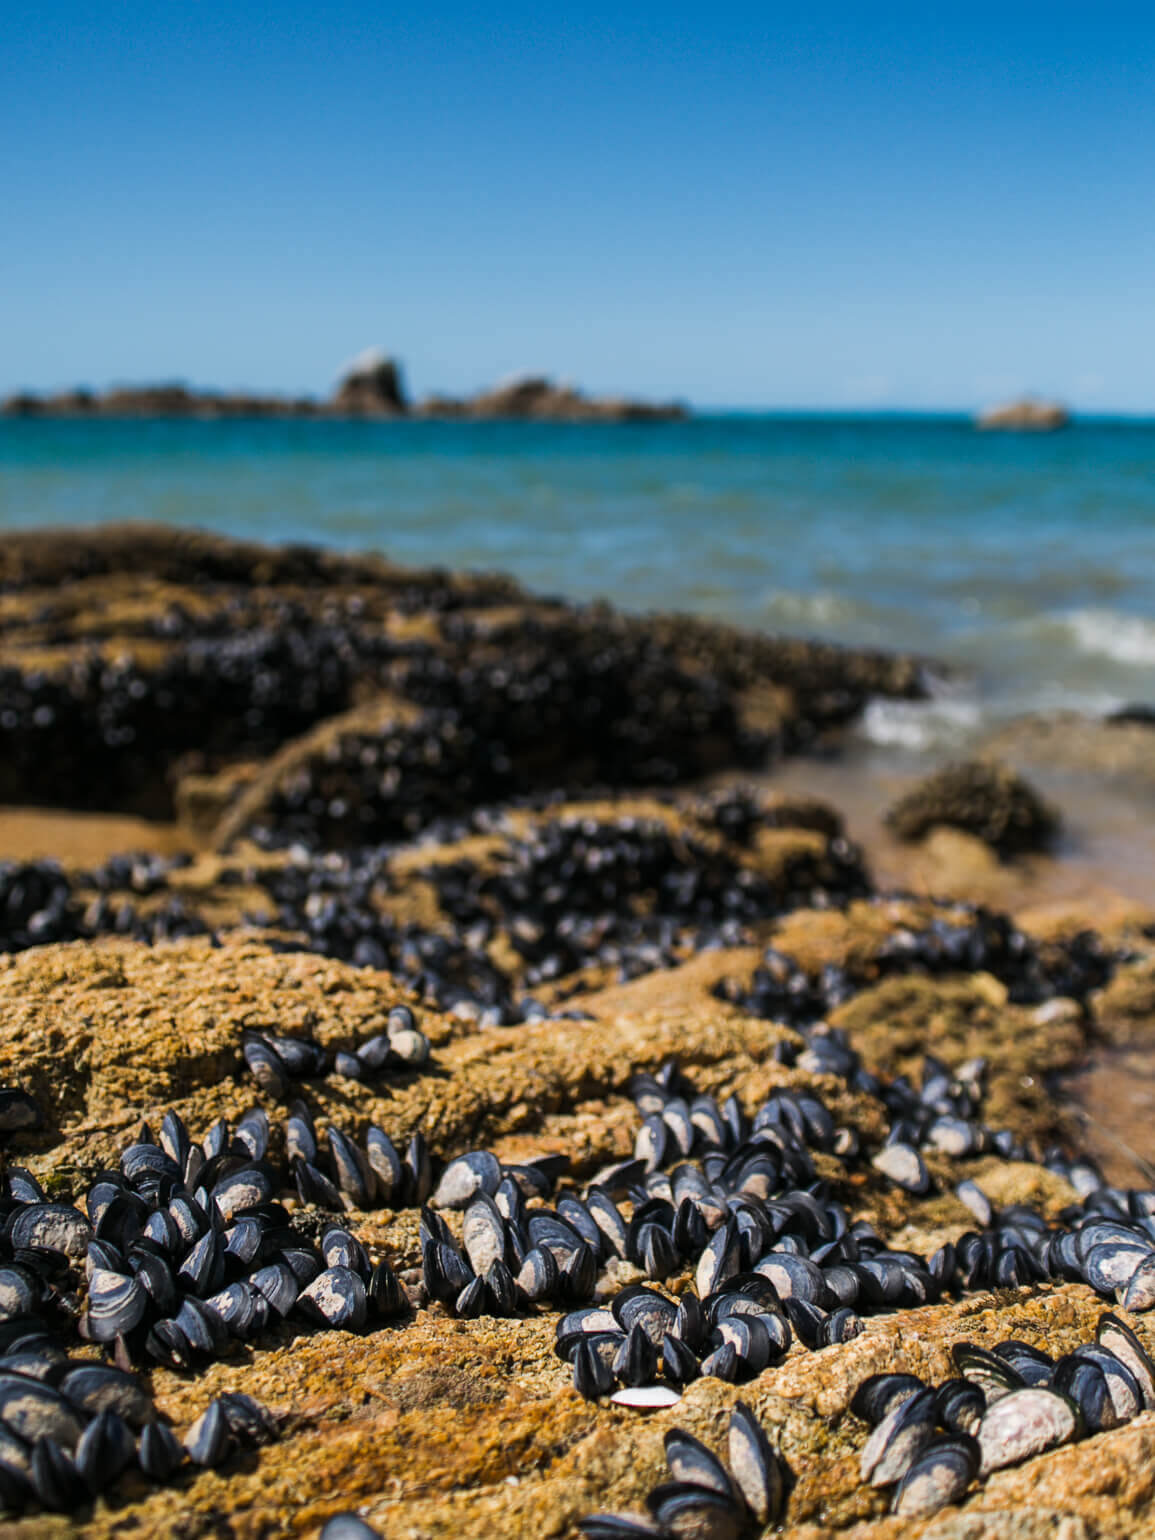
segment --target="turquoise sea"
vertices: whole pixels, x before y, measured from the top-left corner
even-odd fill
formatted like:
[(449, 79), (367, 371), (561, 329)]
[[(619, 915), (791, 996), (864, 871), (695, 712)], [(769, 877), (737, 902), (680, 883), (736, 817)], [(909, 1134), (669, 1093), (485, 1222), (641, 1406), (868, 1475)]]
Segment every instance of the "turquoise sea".
[(1045, 436), (981, 434), (964, 418), (734, 415), (644, 426), (358, 422), (0, 421), (0, 529), (133, 518), (188, 523), (245, 536), (380, 549), (401, 562), (506, 570), (536, 590), (579, 598), (605, 597), (629, 609), (680, 608), (728, 618), (753, 627), (922, 652), (954, 666), (953, 678), (929, 708), (876, 707), (863, 729), (875, 743), (940, 749), (1002, 715), (1064, 705), (1104, 711), (1125, 702), (1155, 699), (1155, 422), (1091, 421)]

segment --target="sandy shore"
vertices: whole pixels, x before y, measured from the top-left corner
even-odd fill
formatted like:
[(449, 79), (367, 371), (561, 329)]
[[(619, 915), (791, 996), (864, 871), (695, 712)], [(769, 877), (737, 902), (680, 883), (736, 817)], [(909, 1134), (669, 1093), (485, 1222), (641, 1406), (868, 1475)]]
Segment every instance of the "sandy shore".
[(925, 768), (850, 746), (840, 756), (826, 760), (794, 760), (779, 765), (767, 778), (767, 783), (791, 795), (809, 791), (841, 809), (852, 837), (864, 847), (881, 888), (905, 887), (993, 904), (1013, 910), (1060, 902), (1113, 907), (1126, 901), (1155, 910), (1155, 794), (1144, 785), (1092, 770), (1054, 771), (1029, 758), (1019, 763), (1060, 814), (1063, 826), (1052, 850), (1006, 863), (973, 842), (935, 837), (918, 847), (898, 841), (885, 826), (885, 813), (925, 772)]

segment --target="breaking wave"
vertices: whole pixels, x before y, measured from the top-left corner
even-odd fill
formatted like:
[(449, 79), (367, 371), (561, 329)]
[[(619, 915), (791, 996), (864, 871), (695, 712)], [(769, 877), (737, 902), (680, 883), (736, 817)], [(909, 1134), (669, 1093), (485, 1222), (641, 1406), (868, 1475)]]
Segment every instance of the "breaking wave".
[(1103, 657), (1120, 664), (1142, 666), (1155, 664), (1155, 620), (1108, 609), (1082, 609), (1069, 612), (1055, 619), (1079, 650), (1089, 655)]
[(934, 749), (960, 748), (984, 725), (984, 714), (978, 702), (970, 700), (933, 699), (928, 701), (875, 700), (869, 704), (859, 725), (859, 734), (875, 746), (901, 749), (919, 753)]

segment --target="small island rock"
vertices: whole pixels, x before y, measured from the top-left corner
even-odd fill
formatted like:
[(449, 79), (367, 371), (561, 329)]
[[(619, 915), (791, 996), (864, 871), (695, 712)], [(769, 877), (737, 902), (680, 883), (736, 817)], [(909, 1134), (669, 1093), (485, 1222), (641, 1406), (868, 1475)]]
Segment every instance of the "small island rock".
[(885, 819), (889, 827), (903, 841), (918, 841), (937, 826), (948, 826), (978, 837), (1003, 857), (1044, 848), (1059, 828), (1059, 815), (1027, 781), (1005, 766), (992, 761), (974, 760), (949, 765), (922, 780), (889, 809)]
[(1042, 432), (1053, 431), (1066, 427), (1070, 421), (1070, 413), (1063, 404), (1030, 398), (1025, 398), (984, 409), (976, 417), (976, 425), (982, 430), (1028, 431)]

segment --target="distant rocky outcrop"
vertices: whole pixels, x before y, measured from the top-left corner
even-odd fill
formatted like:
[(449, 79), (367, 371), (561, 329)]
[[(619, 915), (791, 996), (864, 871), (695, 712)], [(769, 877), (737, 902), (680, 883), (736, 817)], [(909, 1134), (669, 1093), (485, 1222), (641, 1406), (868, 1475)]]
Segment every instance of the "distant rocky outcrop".
[(0, 402), (0, 416), (30, 418), (291, 418), (303, 417), (354, 418), (393, 418), (413, 415), (423, 418), (486, 420), (532, 420), (566, 422), (625, 422), (679, 419), (688, 415), (686, 407), (677, 403), (648, 403), (621, 397), (590, 397), (570, 385), (556, 383), (543, 376), (523, 376), (467, 397), (431, 396), (412, 407), (405, 391), (400, 363), (377, 347), (360, 354), (342, 372), (328, 400), (195, 390), (180, 382), (134, 387), (115, 386), (101, 392), (84, 389), (41, 395), (22, 391)]
[(22, 392), (0, 401), (0, 416), (30, 418), (176, 418), (217, 419), (223, 418), (310, 417), (324, 414), (323, 406), (311, 399), (194, 390), (179, 382), (142, 386), (118, 386), (99, 392), (83, 389), (44, 395)]
[(529, 375), (515, 378), (466, 398), (431, 396), (420, 403), (417, 410), (421, 416), (480, 419), (509, 419), (584, 422), (677, 420), (688, 415), (685, 406), (678, 403), (646, 403), (619, 397), (589, 397), (569, 384), (558, 384), (544, 376)]
[(1040, 432), (1054, 431), (1066, 427), (1070, 421), (1070, 413), (1063, 404), (1032, 398), (1025, 398), (983, 409), (976, 418), (976, 425), (982, 430), (1028, 431)]

